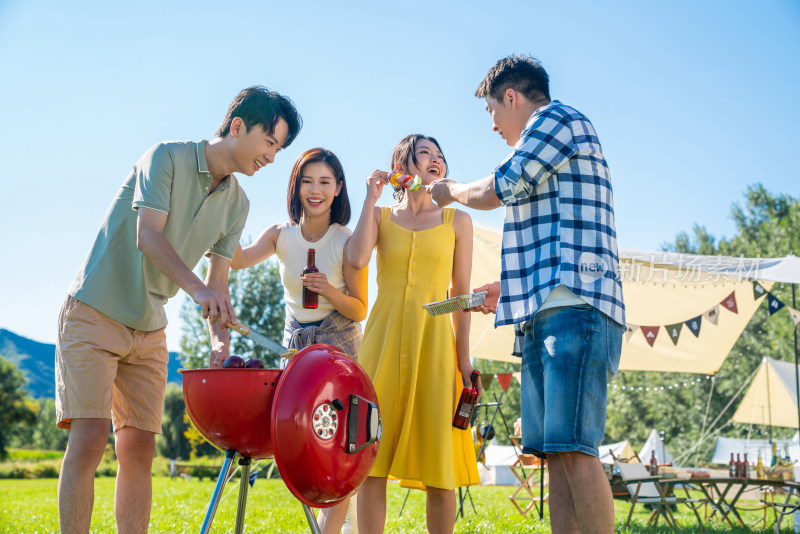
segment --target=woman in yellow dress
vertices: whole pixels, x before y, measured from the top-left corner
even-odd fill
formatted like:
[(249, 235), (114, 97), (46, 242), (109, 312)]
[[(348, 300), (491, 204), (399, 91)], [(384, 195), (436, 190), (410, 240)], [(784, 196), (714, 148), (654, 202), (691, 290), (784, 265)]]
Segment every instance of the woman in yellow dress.
[[(369, 262), (373, 248), (377, 248), (377, 298), (369, 316), (359, 354), (359, 361), (373, 381), (377, 393), (383, 431), (374, 468), (358, 493), (358, 525), (361, 534), (383, 531), (386, 512), (386, 485), (388, 476), (400, 479), (402, 485), (426, 490), (426, 513), (428, 532), (453, 532), (456, 513), (455, 488), (480, 483), (470, 431), (452, 427), (453, 415), (463, 383), (462, 377), (469, 377), (473, 369), (469, 356), (470, 313), (456, 312), (449, 315), (430, 316), (421, 306), (452, 296), (469, 293), (472, 252), (472, 224), (469, 215), (456, 209), (436, 207), (424, 186), (413, 192), (400, 190), (394, 195), (400, 201), (392, 207), (375, 206), (384, 186), (389, 183), (387, 172), (375, 171), (367, 180), (367, 193), (363, 209), (348, 250), (348, 259), (356, 269), (365, 267)], [(395, 148), (392, 158), (392, 170), (419, 177), (424, 185), (447, 175), (447, 164), (436, 139), (416, 134), (405, 137)]]

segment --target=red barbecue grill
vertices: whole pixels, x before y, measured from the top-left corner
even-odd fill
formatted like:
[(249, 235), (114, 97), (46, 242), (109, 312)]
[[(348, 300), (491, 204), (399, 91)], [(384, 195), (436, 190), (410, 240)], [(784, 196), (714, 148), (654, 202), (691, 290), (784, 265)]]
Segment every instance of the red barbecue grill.
[(201, 528), (201, 534), (209, 531), (234, 459), (238, 453), (242, 469), (235, 528), (236, 534), (243, 530), (251, 459), (273, 458), (289, 490), (301, 502), (312, 532), (319, 533), (319, 528), (310, 507), (325, 508), (335, 505), (353, 493), (366, 478), (375, 460), (381, 429), (376, 393), (368, 377), (360, 366), (331, 345), (314, 344), (298, 352), (284, 369), (195, 369), (182, 371), (185, 403), (190, 418), (202, 435), (215, 446), (225, 451), (226, 456)]

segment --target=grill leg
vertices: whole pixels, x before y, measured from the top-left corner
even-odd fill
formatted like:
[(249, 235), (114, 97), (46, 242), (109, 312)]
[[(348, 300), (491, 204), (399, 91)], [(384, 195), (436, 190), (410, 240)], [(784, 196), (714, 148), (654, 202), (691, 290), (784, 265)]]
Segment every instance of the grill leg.
[(233, 458), (236, 454), (236, 450), (228, 450), (215, 487), (211, 501), (208, 506), (199, 534), (208, 534), (219, 503), (225, 485), (228, 477)]
[(316, 518), (311, 510), (309, 506), (302, 502), (302, 506), (311, 530), (312, 534), (321, 534)]
[(239, 464), (241, 467), (240, 477), (241, 476), (237, 511), (234, 534), (242, 534), (244, 526), (244, 519), (249, 483), (249, 475), (251, 464), (251, 459), (246, 457), (239, 460)]

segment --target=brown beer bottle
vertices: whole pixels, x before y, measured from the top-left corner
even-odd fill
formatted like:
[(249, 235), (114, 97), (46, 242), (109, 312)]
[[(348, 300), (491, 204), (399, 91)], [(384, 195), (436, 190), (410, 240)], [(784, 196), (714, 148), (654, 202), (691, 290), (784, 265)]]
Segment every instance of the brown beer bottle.
[[(316, 309), (318, 306), (318, 294), (304, 286), (303, 289), (303, 307), (309, 309)], [(303, 271), (302, 275), (319, 272), (317, 267), (315, 265), (315, 248), (309, 248), (307, 252), (307, 264)]]
[(729, 464), (729, 477), (732, 478), (736, 478), (737, 473), (736, 464), (734, 457), (734, 453), (731, 453), (731, 458)]
[(452, 423), (454, 427), (464, 430), (468, 428), (477, 398), (477, 381), (479, 377), (479, 371), (473, 370), (470, 378), (471, 388), (469, 384), (463, 388), (455, 413)]

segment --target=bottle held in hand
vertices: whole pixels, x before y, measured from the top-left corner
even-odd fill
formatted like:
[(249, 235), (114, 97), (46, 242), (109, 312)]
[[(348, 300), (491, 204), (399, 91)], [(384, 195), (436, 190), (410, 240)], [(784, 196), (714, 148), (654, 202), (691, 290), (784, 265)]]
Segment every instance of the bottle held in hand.
[(463, 430), (468, 429), (473, 411), (477, 400), (478, 391), (477, 390), (477, 381), (479, 377), (479, 371), (473, 370), (470, 377), (471, 387), (468, 385), (463, 388), (455, 413), (453, 421), (453, 426)]
[[(303, 289), (303, 307), (307, 309), (316, 309), (318, 306), (318, 294), (304, 286)], [(319, 272), (318, 268), (315, 265), (315, 248), (309, 248), (307, 252), (307, 264), (302, 273), (305, 277), (306, 274)]]

